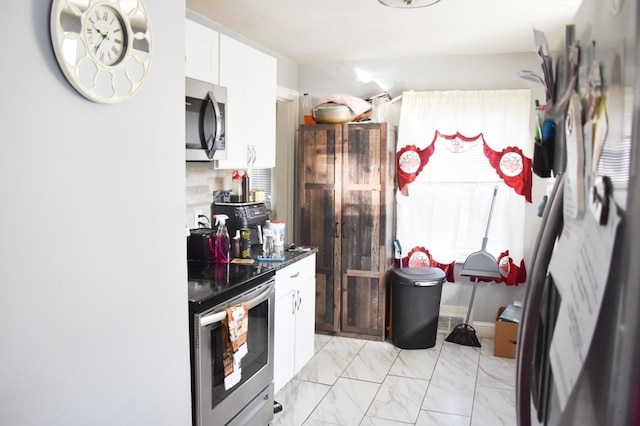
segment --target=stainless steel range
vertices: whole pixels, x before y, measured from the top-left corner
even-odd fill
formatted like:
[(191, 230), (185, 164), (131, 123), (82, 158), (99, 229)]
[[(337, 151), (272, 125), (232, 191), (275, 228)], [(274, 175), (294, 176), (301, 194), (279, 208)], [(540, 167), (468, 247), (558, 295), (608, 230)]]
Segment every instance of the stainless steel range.
[[(267, 425), (273, 418), (274, 389), (273, 384), (273, 325), (275, 300), (274, 291), (274, 269), (264, 269), (260, 266), (228, 264), (212, 264), (190, 261), (189, 266), (189, 297), (192, 391), (192, 413), (194, 426), (233, 425)], [(225, 308), (247, 302), (249, 309), (249, 321), (247, 337), (248, 352), (242, 359), (240, 382), (232, 386), (225, 386), (223, 359), (223, 326), (221, 322), (226, 316)]]

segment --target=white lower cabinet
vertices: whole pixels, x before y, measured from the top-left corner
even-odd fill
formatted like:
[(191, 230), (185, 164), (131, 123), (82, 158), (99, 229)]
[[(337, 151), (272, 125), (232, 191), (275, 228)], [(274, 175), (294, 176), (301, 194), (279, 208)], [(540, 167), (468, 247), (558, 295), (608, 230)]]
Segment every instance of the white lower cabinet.
[(315, 318), (315, 277), (316, 255), (314, 254), (282, 269), (276, 271), (276, 291), (274, 338), (274, 378), (275, 392), (277, 392), (291, 380), (313, 356), (314, 352)]

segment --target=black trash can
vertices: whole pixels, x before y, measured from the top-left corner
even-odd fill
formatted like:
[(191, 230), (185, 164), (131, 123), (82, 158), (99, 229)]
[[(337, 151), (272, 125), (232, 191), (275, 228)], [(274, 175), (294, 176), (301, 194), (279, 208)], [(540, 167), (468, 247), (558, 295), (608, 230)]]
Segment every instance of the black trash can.
[(391, 285), (391, 327), (392, 341), (395, 346), (405, 349), (425, 349), (435, 346), (442, 289), (445, 278), (445, 272), (438, 268), (399, 268), (392, 270), (390, 277)]

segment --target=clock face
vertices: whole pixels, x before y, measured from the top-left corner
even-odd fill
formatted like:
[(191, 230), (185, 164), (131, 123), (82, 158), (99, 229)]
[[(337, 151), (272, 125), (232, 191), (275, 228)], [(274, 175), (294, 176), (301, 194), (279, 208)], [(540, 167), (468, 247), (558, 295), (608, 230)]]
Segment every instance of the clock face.
[(72, 86), (81, 94), (92, 101), (102, 103), (118, 103), (130, 98), (140, 89), (149, 72), (151, 61), (152, 36), (148, 15), (142, 0), (52, 0), (50, 28), (52, 43), (56, 58), (65, 76)]
[(89, 50), (94, 57), (106, 66), (110, 66), (118, 63), (123, 58), (126, 47), (126, 41), (127, 33), (126, 28), (118, 12), (108, 6), (99, 5), (93, 8), (87, 16), (85, 36)]

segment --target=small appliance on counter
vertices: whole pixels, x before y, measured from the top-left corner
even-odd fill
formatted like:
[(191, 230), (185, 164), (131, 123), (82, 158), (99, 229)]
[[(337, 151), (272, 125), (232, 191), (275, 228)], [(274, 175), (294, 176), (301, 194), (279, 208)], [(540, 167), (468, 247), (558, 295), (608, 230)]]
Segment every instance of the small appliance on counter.
[(191, 229), (187, 238), (187, 259), (190, 261), (213, 262), (215, 233), (215, 230), (210, 228), (198, 228), (196, 229)]
[(237, 230), (245, 227), (250, 229), (250, 242), (251, 246), (262, 244), (262, 229), (266, 221), (269, 220), (269, 211), (265, 203), (261, 202), (235, 203), (214, 202), (212, 205), (212, 215), (226, 214), (229, 218), (226, 223), (228, 231), (230, 235), (235, 235)]

